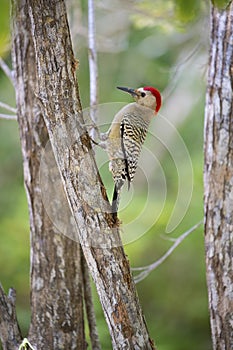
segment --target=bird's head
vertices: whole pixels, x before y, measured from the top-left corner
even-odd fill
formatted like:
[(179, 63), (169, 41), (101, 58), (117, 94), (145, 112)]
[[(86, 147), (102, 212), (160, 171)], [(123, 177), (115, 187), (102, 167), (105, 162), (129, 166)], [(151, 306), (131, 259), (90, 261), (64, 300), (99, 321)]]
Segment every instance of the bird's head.
[(124, 87), (117, 87), (117, 88), (126, 92), (132, 95), (136, 102), (139, 104), (152, 109), (156, 112), (157, 114), (161, 106), (162, 102), (161, 94), (160, 93), (156, 88), (148, 86), (144, 86), (146, 87), (141, 87), (137, 89), (128, 88)]

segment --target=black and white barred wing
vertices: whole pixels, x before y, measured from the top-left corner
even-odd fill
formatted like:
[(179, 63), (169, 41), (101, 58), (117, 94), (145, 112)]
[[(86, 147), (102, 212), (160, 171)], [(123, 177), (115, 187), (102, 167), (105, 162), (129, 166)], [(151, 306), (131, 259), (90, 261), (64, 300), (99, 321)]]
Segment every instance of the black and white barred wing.
[(121, 141), (122, 149), (125, 161), (126, 176), (129, 182), (133, 180), (136, 170), (142, 146), (145, 140), (149, 124), (139, 115), (128, 115), (126, 114), (123, 119), (121, 125)]

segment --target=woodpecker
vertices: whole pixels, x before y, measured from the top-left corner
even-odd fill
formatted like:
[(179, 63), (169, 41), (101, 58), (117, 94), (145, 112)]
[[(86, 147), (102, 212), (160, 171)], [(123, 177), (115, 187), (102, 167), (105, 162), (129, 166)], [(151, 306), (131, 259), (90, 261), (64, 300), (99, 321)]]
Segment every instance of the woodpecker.
[(114, 188), (112, 204), (112, 210), (114, 219), (116, 220), (119, 203), (120, 192), (125, 181), (128, 181), (128, 189), (133, 180), (136, 170), (141, 149), (146, 137), (151, 119), (157, 114), (161, 106), (162, 102), (161, 94), (155, 87), (146, 86), (135, 89), (124, 87), (116, 87), (119, 89), (130, 94), (134, 98), (135, 102), (129, 104), (122, 108), (115, 116), (108, 132), (107, 133), (107, 139), (106, 148), (110, 160), (109, 165), (109, 170), (111, 171), (115, 185)]

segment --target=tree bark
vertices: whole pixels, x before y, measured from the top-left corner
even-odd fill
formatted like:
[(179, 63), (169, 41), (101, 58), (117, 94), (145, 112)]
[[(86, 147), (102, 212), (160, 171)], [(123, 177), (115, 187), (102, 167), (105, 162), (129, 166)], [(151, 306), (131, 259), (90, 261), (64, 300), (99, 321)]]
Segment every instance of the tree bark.
[[(81, 268), (81, 252), (79, 244), (56, 231), (46, 213), (42, 203), (39, 176), (39, 171), (42, 151), (48, 140), (48, 133), (36, 98), (37, 84), (35, 52), (31, 32), (31, 24), (29, 14), (30, 8), (25, 0), (12, 0), (12, 40), (13, 46), (12, 51), (13, 65), (15, 77), (16, 89), (17, 111), (23, 159), (24, 173), (24, 179), (28, 202), (30, 221), (31, 243), (31, 321), (28, 339), (38, 349), (86, 349), (86, 343), (84, 333), (82, 273)], [(64, 37), (68, 34), (64, 30), (60, 37)], [(53, 8), (52, 2), (49, 7)]]
[(39, 100), (53, 150), (62, 180), (69, 204), (77, 226), (78, 235), (90, 271), (95, 282), (110, 332), (114, 349), (154, 349), (153, 344), (150, 340), (131, 274), (129, 265), (121, 243), (118, 227), (114, 225), (110, 211), (110, 206), (94, 160), (89, 137), (85, 129), (82, 116), (75, 72), (77, 64), (73, 54), (67, 22), (65, 6), (62, 0), (43, 1), (27, 0), (30, 10), (32, 34), (36, 55), (36, 61), (38, 85), (37, 95)]
[(213, 343), (213, 348), (220, 350), (233, 349), (233, 236), (233, 38), (233, 3), (231, 0), (228, 7), (222, 11), (212, 5), (211, 14), (211, 31), (210, 56), (205, 118), (205, 159), (204, 176), (205, 198), (205, 236), (207, 279), (211, 327)]
[(4, 350), (17, 350), (22, 340), (22, 336), (19, 327), (16, 315), (16, 308), (15, 304), (16, 298), (16, 294), (14, 290), (10, 288), (8, 296), (6, 296), (1, 285), (0, 286), (0, 337), (3, 349)]

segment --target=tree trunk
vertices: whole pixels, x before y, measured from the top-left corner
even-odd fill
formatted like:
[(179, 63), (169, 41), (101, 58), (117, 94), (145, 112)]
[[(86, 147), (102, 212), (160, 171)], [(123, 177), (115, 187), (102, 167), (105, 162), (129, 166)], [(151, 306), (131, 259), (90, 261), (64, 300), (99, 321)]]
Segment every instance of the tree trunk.
[[(36, 345), (36, 349), (85, 349), (86, 345), (84, 333), (82, 276), (80, 245), (76, 242), (57, 232), (47, 215), (42, 203), (39, 176), (39, 170), (42, 152), (48, 140), (48, 135), (36, 96), (38, 88), (37, 83), (35, 53), (31, 32), (31, 24), (29, 15), (30, 9), (26, 0), (12, 0), (12, 39), (13, 45), (12, 54), (16, 85), (16, 95), (20, 135), (23, 158), (25, 187), (28, 201), (30, 220), (31, 244), (31, 321), (28, 337), (31, 343)], [(62, 38), (67, 36), (66, 28), (63, 29)], [(49, 6), (54, 9), (52, 2)]]
[(207, 278), (211, 326), (213, 343), (213, 348), (220, 350), (233, 349), (233, 243), (233, 129), (233, 2), (231, 1), (226, 9), (221, 10), (213, 6), (211, 10), (211, 32), (210, 55), (208, 83), (205, 117), (205, 162), (204, 175), (205, 197), (205, 235)]
[(3, 349), (4, 350), (18, 350), (19, 346), (22, 340), (22, 336), (19, 327), (16, 315), (16, 308), (15, 304), (16, 298), (16, 292), (12, 289), (9, 290), (8, 296), (6, 296), (1, 285), (0, 286), (0, 337)]
[(85, 129), (80, 106), (75, 72), (77, 64), (73, 54), (68, 27), (64, 1), (60, 0), (46, 1), (28, 0), (33, 40), (36, 54), (36, 61), (38, 84), (37, 96), (40, 103), (44, 119), (49, 133), (49, 137), (62, 180), (69, 204), (77, 226), (78, 235), (89, 268), (97, 288), (112, 339), (113, 349), (154, 349), (149, 337), (145, 322), (131, 275), (130, 268), (121, 243), (118, 227), (114, 225), (110, 211), (110, 206), (94, 160), (89, 137)]

